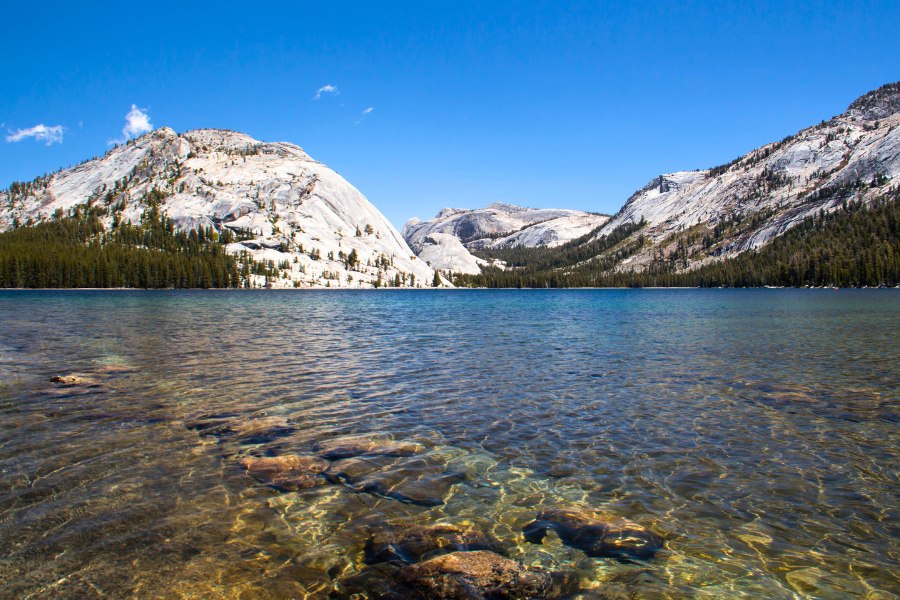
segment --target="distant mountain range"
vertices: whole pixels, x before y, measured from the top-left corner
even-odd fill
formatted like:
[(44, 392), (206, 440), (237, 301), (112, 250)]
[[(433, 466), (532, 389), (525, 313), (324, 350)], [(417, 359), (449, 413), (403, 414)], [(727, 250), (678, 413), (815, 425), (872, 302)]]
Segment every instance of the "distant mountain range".
[[(475, 210), (448, 208), (429, 221), (409, 220), (401, 233), (349, 182), (290, 143), (264, 143), (237, 132), (209, 129), (178, 134), (165, 126), (77, 166), (11, 186), (0, 193), (0, 247), (0, 286), (72, 285), (195, 285), (199, 282), (260, 287), (423, 287), (451, 285), (572, 285), (800, 283), (808, 280), (771, 275), (785, 252), (816, 252), (815, 268), (823, 272), (821, 250), (842, 240), (863, 246), (842, 257), (841, 282), (888, 283), (897, 279), (896, 198), (900, 159), (900, 83), (891, 83), (860, 97), (843, 113), (715, 168), (656, 175), (612, 216), (565, 209), (534, 209), (499, 203)], [(871, 226), (878, 234), (862, 239), (840, 233), (840, 219), (866, 224), (869, 209), (884, 212), (887, 226)], [(159, 262), (175, 248), (208, 262), (194, 267)], [(784, 243), (768, 251), (767, 267), (734, 260), (757, 254), (790, 231)], [(65, 264), (65, 280), (41, 271), (63, 268), (55, 257), (69, 253), (76, 249), (80, 259)], [(27, 228), (65, 220), (65, 227), (28, 234)], [(60, 246), (52, 253), (41, 250), (40, 240), (49, 236)], [(686, 273), (709, 273), (717, 265), (719, 275), (707, 279), (686, 277)], [(124, 251), (130, 258), (128, 268), (113, 265)], [(867, 270), (866, 278), (854, 279), (846, 271)], [(101, 249), (110, 243), (118, 244), (115, 254)], [(755, 277), (744, 277), (734, 269), (752, 270)], [(178, 231), (196, 234), (175, 240)]]
[(821, 212), (830, 213), (854, 200), (868, 205), (897, 186), (900, 162), (900, 83), (892, 83), (868, 93), (853, 102), (845, 112), (777, 142), (770, 143), (719, 167), (654, 176), (645, 186), (633, 194), (612, 218), (568, 211), (572, 215), (555, 219), (547, 211), (495, 205), (479, 210), (446, 209), (429, 221), (411, 220), (402, 231), (409, 245), (436, 269), (472, 274), (498, 268), (505, 258), (516, 257), (511, 270), (535, 273), (534, 263), (527, 254), (508, 251), (516, 245), (526, 248), (557, 246), (555, 252), (531, 253), (531, 259), (539, 256), (545, 275), (559, 276), (564, 283), (566, 274), (576, 270), (582, 275), (592, 271), (599, 281), (605, 273), (685, 272), (762, 247)]
[(482, 265), (491, 264), (472, 255), (469, 250), (479, 250), (516, 247), (556, 246), (592, 232), (610, 220), (610, 216), (565, 209), (531, 209), (503, 203), (494, 203), (482, 209), (473, 210), (445, 208), (433, 219), (423, 222), (416, 218), (407, 222), (403, 230), (403, 235), (409, 245), (418, 255), (436, 269), (460, 273), (480, 273)]

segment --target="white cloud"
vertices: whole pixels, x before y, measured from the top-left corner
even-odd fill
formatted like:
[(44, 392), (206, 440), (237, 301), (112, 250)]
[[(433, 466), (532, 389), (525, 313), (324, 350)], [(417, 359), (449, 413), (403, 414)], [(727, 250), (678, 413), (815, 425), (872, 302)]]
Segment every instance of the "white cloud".
[(126, 124), (122, 131), (123, 137), (126, 139), (151, 131), (153, 128), (149, 116), (146, 111), (148, 109), (139, 109), (136, 105), (132, 104), (131, 109), (126, 116)]
[(354, 123), (358, 124), (361, 123), (374, 109), (373, 107), (369, 107), (365, 109), (364, 109), (361, 114), (359, 119)]
[(27, 129), (20, 129), (6, 136), (6, 141), (12, 143), (19, 142), (27, 138), (33, 138), (37, 141), (43, 141), (48, 146), (57, 143), (61, 143), (63, 140), (64, 129), (61, 125), (51, 126), (47, 126), (43, 124), (39, 124)]
[(132, 103), (131, 109), (125, 116), (126, 123), (122, 130), (122, 138), (115, 140), (109, 140), (109, 145), (123, 143), (132, 138), (142, 134), (154, 130), (146, 108), (142, 109)]
[(331, 84), (326, 84), (318, 89), (314, 97), (315, 100), (319, 100), (323, 95), (337, 95), (340, 93), (337, 87)]

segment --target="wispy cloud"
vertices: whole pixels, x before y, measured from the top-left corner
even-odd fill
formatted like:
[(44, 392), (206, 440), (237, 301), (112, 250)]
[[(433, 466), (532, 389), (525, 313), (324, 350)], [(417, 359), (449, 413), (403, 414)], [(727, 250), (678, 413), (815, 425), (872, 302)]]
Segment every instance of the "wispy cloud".
[(314, 100), (318, 100), (324, 96), (322, 95), (340, 95), (339, 89), (335, 86), (331, 84), (326, 84), (318, 89), (314, 97)]
[(373, 112), (374, 108), (372, 107), (368, 107), (362, 111), (360, 117), (355, 123), (358, 124), (365, 120), (367, 116)]
[(39, 124), (27, 129), (20, 129), (10, 133), (5, 138), (7, 142), (14, 143), (19, 142), (27, 138), (32, 138), (38, 141), (43, 141), (48, 146), (57, 143), (63, 143), (64, 128), (60, 125), (52, 126), (47, 126), (43, 124)]
[(146, 108), (142, 109), (132, 103), (131, 110), (125, 115), (125, 125), (122, 130), (122, 137), (119, 139), (113, 139), (108, 142), (110, 145), (123, 143), (132, 138), (147, 132), (152, 131), (153, 128)]

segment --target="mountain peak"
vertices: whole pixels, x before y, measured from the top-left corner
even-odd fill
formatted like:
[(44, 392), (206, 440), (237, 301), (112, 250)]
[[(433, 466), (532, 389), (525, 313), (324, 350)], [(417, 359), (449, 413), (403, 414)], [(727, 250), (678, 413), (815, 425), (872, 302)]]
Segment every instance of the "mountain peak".
[(494, 202), (485, 207), (485, 208), (489, 210), (497, 210), (510, 213), (516, 212), (520, 212), (529, 210), (529, 209), (516, 205), (508, 203), (500, 202)]
[(224, 129), (204, 128), (202, 129), (196, 129), (185, 132), (182, 136), (193, 142), (211, 145), (239, 148), (256, 145), (262, 143), (246, 134), (231, 130)]
[(198, 129), (179, 134), (163, 126), (95, 158), (0, 193), (0, 232), (18, 223), (40, 222), (88, 205), (110, 232), (122, 223), (140, 224), (148, 208), (158, 209), (178, 230), (215, 230), (217, 235), (229, 238), (224, 251), (270, 265), (278, 274), (267, 277), (256, 273), (246, 276), (252, 284), (276, 287), (366, 287), (387, 285), (411, 287), (429, 286), (435, 272), (416, 257), (390, 222), (354, 187), (334, 171), (312, 159), (295, 144), (259, 141), (241, 132), (218, 129)]
[(885, 118), (900, 111), (900, 82), (894, 82), (882, 86), (861, 96), (849, 106), (848, 112), (856, 115), (866, 120), (876, 120)]

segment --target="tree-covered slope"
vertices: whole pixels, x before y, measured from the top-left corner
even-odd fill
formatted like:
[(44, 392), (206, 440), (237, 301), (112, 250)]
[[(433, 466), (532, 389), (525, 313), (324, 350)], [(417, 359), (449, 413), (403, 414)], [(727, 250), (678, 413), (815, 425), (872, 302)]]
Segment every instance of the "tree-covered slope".
[(267, 267), (243, 257), (243, 268), (239, 267), (238, 257), (226, 253), (212, 228), (175, 231), (173, 222), (153, 208), (145, 212), (139, 224), (121, 223), (107, 231), (96, 209), (76, 210), (69, 216), (59, 215), (31, 226), (22, 226), (0, 233), (0, 287), (49, 288), (91, 287), (180, 288), (238, 287), (247, 280), (251, 270), (264, 275)]
[(658, 255), (647, 269), (639, 271), (616, 270), (613, 266), (648, 243), (638, 232), (637, 237), (630, 237), (639, 227), (633, 230), (626, 225), (592, 241), (593, 250), (599, 250), (595, 258), (579, 262), (578, 242), (555, 249), (528, 249), (508, 250), (503, 257), (515, 266), (508, 269), (486, 268), (481, 275), (462, 275), (455, 278), (456, 285), (483, 287), (519, 287), (724, 286), (895, 286), (900, 284), (900, 238), (898, 234), (900, 188), (892, 187), (868, 203), (857, 200), (844, 200), (837, 209), (808, 217), (763, 247), (689, 270), (682, 270), (678, 257)]
[[(109, 150), (105, 155), (24, 183), (16, 182), (0, 192), (0, 231), (51, 220), (58, 210), (69, 216), (73, 210), (105, 209), (95, 214), (108, 231), (118, 223), (140, 224), (144, 213), (155, 205), (169, 217), (177, 231), (213, 230), (223, 238), (231, 234), (238, 239), (225, 246), (225, 252), (235, 255), (250, 254), (255, 261), (280, 265), (280, 275), (265, 282), (274, 287), (368, 287), (388, 284), (424, 288), (433, 278), (433, 269), (417, 258), (390, 222), (349, 182), (293, 144), (262, 142), (237, 132), (204, 128), (180, 134), (165, 126)], [(264, 285), (262, 278), (251, 278), (254, 286)], [(345, 258), (352, 253), (359, 259), (351, 263)]]
[[(878, 244), (850, 233), (853, 244), (862, 244), (879, 262), (828, 253), (846, 247), (843, 240), (823, 242), (818, 250), (800, 243), (803, 252), (816, 251), (802, 278), (795, 270), (805, 258), (792, 257), (793, 274), (754, 267), (764, 254), (771, 263), (785, 264), (785, 259), (760, 251), (801, 224), (806, 230), (832, 212), (845, 212), (847, 204), (875, 205), (900, 181), (900, 82), (886, 85), (857, 99), (841, 114), (759, 148), (718, 167), (658, 175), (631, 196), (611, 219), (588, 234), (553, 248), (530, 248), (527, 244), (481, 245), (468, 248), (476, 258), (473, 277), (454, 277), (461, 282), (489, 285), (642, 285), (649, 282), (661, 285), (699, 284), (701, 273), (722, 283), (733, 285), (779, 284), (784, 285), (822, 284), (847, 285), (885, 283), (887, 276)], [(745, 255), (739, 274), (713, 264)], [(819, 266), (828, 263), (830, 272)]]

